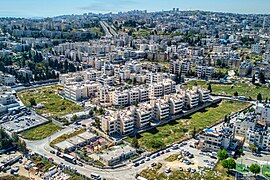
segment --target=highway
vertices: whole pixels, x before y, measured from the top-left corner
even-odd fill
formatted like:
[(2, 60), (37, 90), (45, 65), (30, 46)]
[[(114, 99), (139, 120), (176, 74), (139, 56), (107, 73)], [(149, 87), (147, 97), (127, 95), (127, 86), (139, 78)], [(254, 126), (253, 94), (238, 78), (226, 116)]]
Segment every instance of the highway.
[(105, 37), (112, 38), (112, 37), (116, 37), (119, 35), (112, 29), (114, 28), (112, 28), (104, 21), (100, 21), (100, 23), (102, 27), (105, 32)]

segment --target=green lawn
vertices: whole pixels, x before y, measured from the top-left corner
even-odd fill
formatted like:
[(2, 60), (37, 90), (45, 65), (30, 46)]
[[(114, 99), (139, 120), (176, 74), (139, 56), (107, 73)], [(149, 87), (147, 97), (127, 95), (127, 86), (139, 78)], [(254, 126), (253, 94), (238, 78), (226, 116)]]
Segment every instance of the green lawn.
[[(174, 142), (178, 142), (179, 141), (187, 138), (191, 136), (191, 132), (195, 127), (196, 132), (200, 132), (207, 127), (219, 121), (223, 120), (224, 117), (234, 112), (237, 112), (251, 105), (248, 103), (237, 101), (225, 100), (219, 104), (209, 107), (195, 113), (190, 116), (182, 118), (176, 121), (172, 121), (166, 125), (158, 127), (146, 132), (137, 135), (138, 140), (140, 146), (148, 150), (153, 151), (160, 149)], [(127, 141), (130, 142), (132, 141), (132, 138), (128, 138)]]
[(246, 166), (245, 164), (236, 164), (236, 171), (243, 173), (248, 173), (249, 171), (249, 170)]
[(37, 109), (36, 111), (41, 114), (58, 115), (63, 115), (83, 110), (84, 109), (73, 102), (72, 102), (63, 98), (58, 95), (58, 91), (62, 88), (59, 86), (49, 86), (51, 87), (46, 87), (34, 89), (32, 89), (20, 92), (18, 95), (21, 100), (26, 106), (30, 106), (30, 104), (29, 99), (34, 98), (37, 104), (41, 103), (45, 105), (45, 107), (41, 109)]
[(47, 123), (49, 124), (42, 125), (38, 127), (22, 132), (21, 134), (23, 137), (24, 138), (30, 140), (38, 140), (43, 139), (61, 130), (62, 128), (52, 123)]
[(262, 172), (263, 176), (270, 180), (270, 166), (264, 165), (262, 167)]
[[(251, 84), (243, 83), (235, 83), (233, 84), (211, 84), (212, 90), (213, 92), (211, 93), (218, 95), (225, 95), (234, 96), (234, 93), (237, 91), (239, 95), (240, 96), (244, 96), (247, 98), (251, 97), (252, 99), (256, 100), (259, 93), (261, 93), (264, 100), (266, 97), (270, 98), (270, 88), (265, 86), (256, 86)], [(188, 82), (188, 88), (190, 88), (197, 83), (197, 85), (202, 87), (207, 88), (208, 86), (206, 81), (192, 81)]]

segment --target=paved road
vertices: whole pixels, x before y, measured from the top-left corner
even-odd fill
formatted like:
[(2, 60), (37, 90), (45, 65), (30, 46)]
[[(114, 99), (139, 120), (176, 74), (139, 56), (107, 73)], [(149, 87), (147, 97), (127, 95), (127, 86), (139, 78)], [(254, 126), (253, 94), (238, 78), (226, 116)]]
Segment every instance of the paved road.
[[(52, 149), (49, 145), (49, 141), (69, 132), (74, 131), (75, 125), (70, 125), (70, 126), (55, 134), (49, 137), (39, 141), (26, 141), (27, 143), (28, 148), (37, 153), (43, 155), (47, 157), (52, 157), (55, 161), (56, 163), (60, 163), (62, 162), (73, 167), (77, 169), (79, 173), (88, 176), (91, 174), (89, 173), (95, 172), (108, 179), (126, 180), (127, 179), (135, 179), (135, 175), (141, 171), (141, 170), (146, 168), (150, 166), (152, 164), (150, 163), (161, 161), (163, 160), (170, 155), (179, 153), (179, 150), (171, 150), (171, 152), (167, 153), (164, 154), (160, 156), (145, 162), (145, 163), (140, 165), (137, 167), (132, 167), (134, 166), (130, 163), (126, 166), (121, 168), (115, 169), (101, 169), (97, 168), (87, 165), (83, 167), (78, 166), (67, 162), (55, 155), (50, 153)], [(223, 124), (224, 123), (222, 123), (213, 127), (213, 129), (218, 129), (222, 128)], [(186, 142), (189, 144), (195, 141), (193, 140), (191, 140)], [(230, 121), (233, 123), (236, 119), (237, 118), (234, 118)], [(227, 98), (230, 99), (234, 99), (232, 98)], [(202, 157), (200, 158), (204, 158), (206, 157)]]

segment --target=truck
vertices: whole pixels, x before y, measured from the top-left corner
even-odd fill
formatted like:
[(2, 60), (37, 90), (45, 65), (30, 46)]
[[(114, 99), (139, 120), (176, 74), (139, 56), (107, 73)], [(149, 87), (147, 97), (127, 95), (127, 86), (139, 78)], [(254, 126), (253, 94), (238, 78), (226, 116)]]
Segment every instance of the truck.
[(62, 158), (68, 162), (73, 163), (71, 164), (76, 164), (76, 160), (73, 156), (66, 154), (62, 154)]

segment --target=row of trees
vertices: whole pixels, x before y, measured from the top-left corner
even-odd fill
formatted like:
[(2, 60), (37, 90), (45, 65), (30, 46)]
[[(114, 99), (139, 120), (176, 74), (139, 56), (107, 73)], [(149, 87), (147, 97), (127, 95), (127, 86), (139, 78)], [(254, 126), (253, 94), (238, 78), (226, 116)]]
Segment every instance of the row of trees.
[(15, 147), (19, 150), (23, 152), (27, 152), (26, 144), (25, 141), (21, 140), (16, 133), (12, 133), (11, 137), (8, 133), (7, 135), (6, 131), (2, 128), (0, 128), (0, 150), (4, 149), (8, 149), (14, 147)]
[[(235, 169), (236, 167), (236, 163), (234, 159), (233, 158), (229, 158), (229, 155), (227, 151), (225, 150), (219, 150), (218, 153), (218, 158), (221, 162), (222, 166), (227, 169)], [(256, 175), (257, 174), (259, 174), (261, 170), (260, 166), (257, 164), (253, 164), (249, 167), (249, 171)]]

